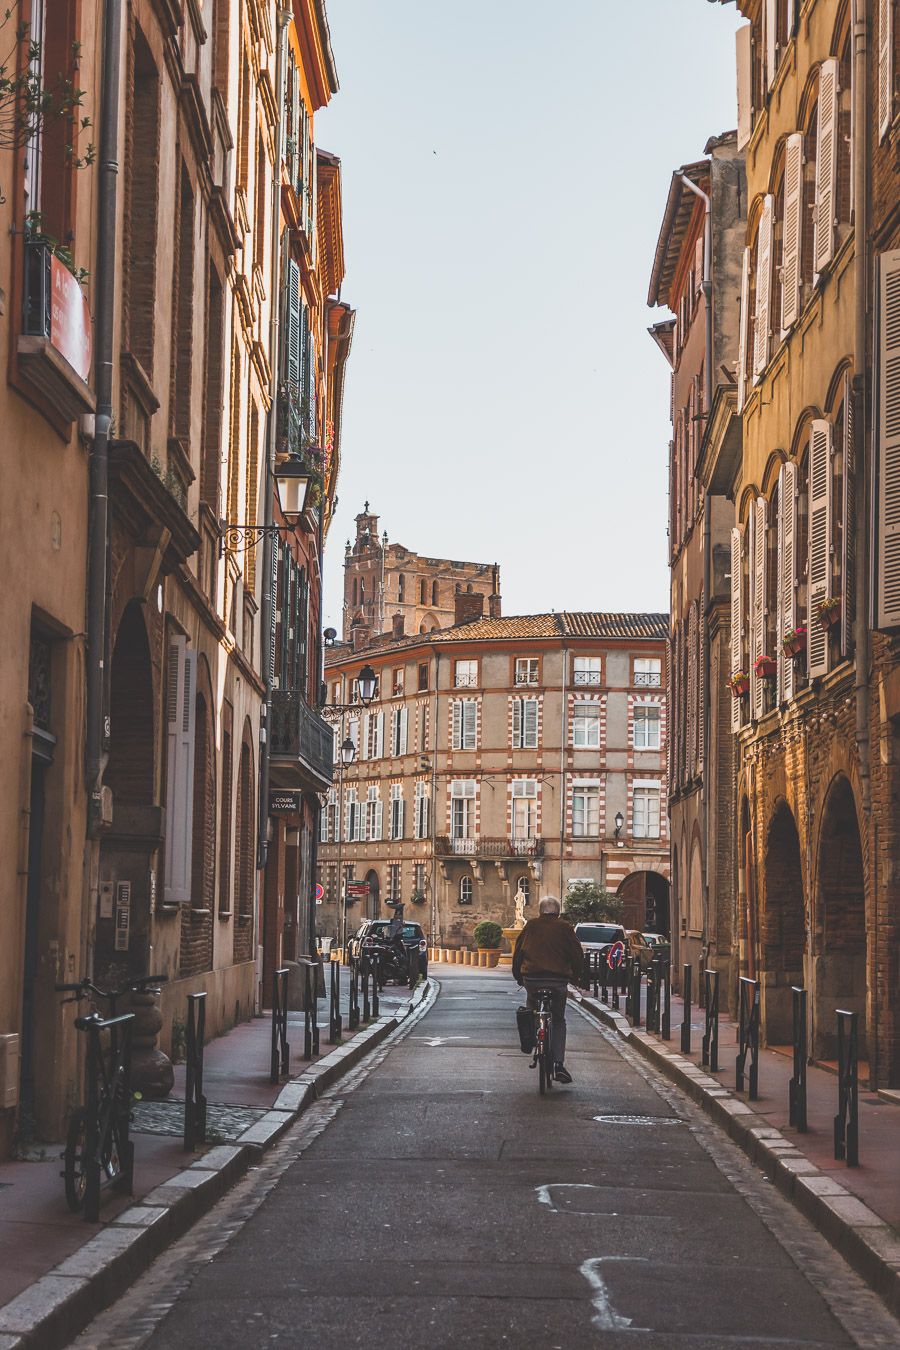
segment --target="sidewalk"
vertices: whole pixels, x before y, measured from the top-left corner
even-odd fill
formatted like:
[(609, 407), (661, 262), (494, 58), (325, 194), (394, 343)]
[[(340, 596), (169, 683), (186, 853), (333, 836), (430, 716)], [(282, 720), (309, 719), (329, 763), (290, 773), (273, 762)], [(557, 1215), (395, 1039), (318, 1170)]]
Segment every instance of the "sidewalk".
[[(4, 1325), (3, 1306), (77, 1252), (125, 1212), (222, 1145), (245, 1143), (262, 1145), (276, 1136), (297, 1115), (288, 1102), (302, 1106), (294, 1085), (315, 1071), (325, 1057), (338, 1059), (362, 1036), (367, 1040), (365, 1023), (352, 1035), (347, 1029), (349, 979), (345, 969), (342, 974), (343, 1049), (336, 1052), (329, 1042), (329, 998), (319, 1000), (320, 1056), (316, 1061), (303, 1061), (304, 1013), (289, 1012), (290, 1076), (287, 1084), (269, 1082), (271, 1016), (259, 1016), (206, 1045), (204, 1055), (204, 1092), (207, 1099), (207, 1145), (188, 1155), (182, 1147), (185, 1065), (175, 1065), (175, 1086), (170, 1097), (162, 1101), (142, 1101), (135, 1103), (132, 1136), (135, 1146), (134, 1195), (126, 1196), (107, 1189), (103, 1195), (100, 1223), (90, 1224), (67, 1209), (61, 1176), (63, 1143), (37, 1145), (34, 1151), (41, 1161), (16, 1161), (0, 1164), (0, 1328)], [(392, 1022), (410, 998), (408, 989), (390, 986), (380, 995), (380, 1021), (368, 1024), (369, 1031)], [(5, 1338), (0, 1333), (0, 1348), (6, 1350)], [(235, 1155), (237, 1149), (217, 1150)]]

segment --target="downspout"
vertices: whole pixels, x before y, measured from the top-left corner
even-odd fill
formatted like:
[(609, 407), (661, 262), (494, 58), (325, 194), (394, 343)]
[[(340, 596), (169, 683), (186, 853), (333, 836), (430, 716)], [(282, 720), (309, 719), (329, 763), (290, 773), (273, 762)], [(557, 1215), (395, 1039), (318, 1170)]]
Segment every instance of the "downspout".
[(559, 837), (559, 897), (561, 904), (564, 900), (563, 887), (563, 875), (566, 832), (566, 756), (567, 734), (567, 703), (568, 647), (563, 643), (562, 650), (561, 705), (560, 760), (560, 792), (559, 815), (560, 820)]
[(113, 408), (113, 333), (117, 259), (116, 252), (119, 117), (122, 23), (121, 0), (107, 0), (105, 8), (100, 145), (97, 265), (97, 301), (95, 326), (97, 346), (95, 427), (90, 466), (90, 536), (88, 566), (87, 627), (88, 644), (86, 734), (86, 776), (90, 799), (89, 832), (93, 838), (99, 833), (101, 782), (104, 767), (105, 717), (105, 673), (107, 563), (109, 535), (108, 491), (108, 454)]
[(270, 740), (274, 655), (272, 631), (276, 595), (271, 585), (275, 543), (272, 527), (274, 522), (274, 479), (277, 438), (278, 360), (281, 292), (281, 220), (280, 181), (282, 150), (284, 96), (284, 34), (292, 16), (290, 10), (279, 8), (277, 15), (275, 79), (278, 114), (276, 161), (273, 171), (271, 198), (271, 293), (269, 339), (269, 357), (271, 376), (270, 403), (268, 414), (263, 500), (263, 523), (266, 529), (263, 541), (262, 672), (265, 689), (260, 732), (260, 750), (257, 867), (260, 871), (266, 867), (268, 851), (268, 804), (270, 773)]
[(853, 389), (856, 464), (855, 522), (856, 560), (855, 583), (855, 666), (856, 727), (862, 811), (867, 818), (870, 814), (871, 802), (869, 721), (870, 703), (869, 683), (870, 637), (868, 618), (868, 504), (869, 472), (866, 427), (867, 350), (866, 345), (868, 314), (867, 221), (867, 55), (870, 0), (857, 0), (857, 13), (853, 36), (854, 84), (853, 132), (854, 180), (855, 362)]
[[(708, 952), (709, 934), (707, 925), (709, 920), (710, 822), (708, 757), (711, 744), (710, 711), (710, 675), (709, 626), (707, 620), (711, 605), (711, 506), (708, 492), (704, 497), (702, 542), (704, 611), (701, 617), (703, 640), (701, 654), (704, 695), (704, 704), (700, 712), (703, 723), (704, 758), (701, 793), (704, 850), (704, 896), (705, 900), (704, 933)], [(692, 182), (687, 175), (681, 174), (681, 183), (704, 203), (704, 264), (701, 288), (704, 297), (705, 317), (704, 407), (707, 428), (712, 407), (713, 375), (712, 228), (710, 196)]]

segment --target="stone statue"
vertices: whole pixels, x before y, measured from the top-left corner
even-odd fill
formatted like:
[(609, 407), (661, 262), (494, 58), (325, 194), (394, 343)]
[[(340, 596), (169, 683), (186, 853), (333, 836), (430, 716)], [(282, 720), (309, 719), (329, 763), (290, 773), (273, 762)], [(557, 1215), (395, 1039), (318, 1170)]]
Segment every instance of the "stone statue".
[(519, 929), (524, 928), (526, 923), (525, 912), (525, 908), (527, 901), (524, 891), (520, 886), (517, 890), (514, 898), (515, 908), (515, 915), (514, 928)]

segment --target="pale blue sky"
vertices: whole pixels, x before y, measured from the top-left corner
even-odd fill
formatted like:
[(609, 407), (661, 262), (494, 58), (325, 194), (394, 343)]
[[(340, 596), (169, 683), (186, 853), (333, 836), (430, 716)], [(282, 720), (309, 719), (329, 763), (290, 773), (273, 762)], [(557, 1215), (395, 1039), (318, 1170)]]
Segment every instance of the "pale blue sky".
[(504, 611), (667, 609), (666, 520), (668, 417), (668, 368), (645, 330), (655, 317), (645, 306), (653, 255), (672, 168), (701, 156), (706, 139), (735, 125), (734, 7), (687, 0), (327, 0), (341, 90), (317, 121), (317, 140), (342, 158), (346, 277), (342, 297), (357, 308), (356, 333), (347, 373), (339, 505), (327, 548), (325, 619), (339, 628), (344, 544), (367, 497), (393, 540), (430, 555), (501, 563)]

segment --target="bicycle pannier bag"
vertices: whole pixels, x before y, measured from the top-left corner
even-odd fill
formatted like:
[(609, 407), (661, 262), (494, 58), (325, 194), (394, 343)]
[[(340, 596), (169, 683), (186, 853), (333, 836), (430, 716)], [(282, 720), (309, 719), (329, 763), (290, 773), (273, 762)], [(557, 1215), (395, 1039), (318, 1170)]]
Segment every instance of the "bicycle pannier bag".
[(534, 1011), (524, 1006), (519, 1006), (516, 1011), (517, 1024), (520, 1043), (520, 1047), (523, 1053), (530, 1053), (534, 1050), (535, 1038)]

